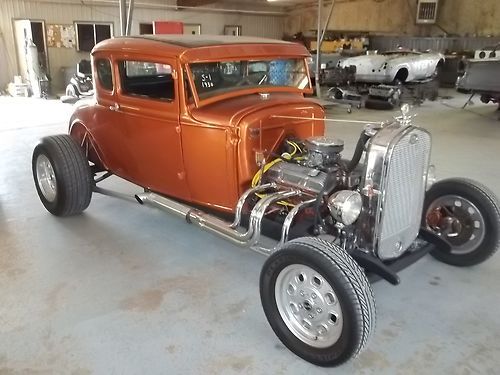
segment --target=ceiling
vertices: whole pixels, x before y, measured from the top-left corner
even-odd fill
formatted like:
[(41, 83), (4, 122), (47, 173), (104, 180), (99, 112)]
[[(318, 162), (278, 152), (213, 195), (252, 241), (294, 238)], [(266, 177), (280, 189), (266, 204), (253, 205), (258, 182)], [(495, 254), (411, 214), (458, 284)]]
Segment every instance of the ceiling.
[(302, 4), (309, 3), (315, 1), (299, 0), (274, 0), (270, 1), (264, 0), (218, 0), (177, 0), (177, 6), (202, 6), (217, 3), (222, 5), (225, 4), (241, 4), (258, 6), (281, 7), (291, 6), (295, 4), (301, 3)]

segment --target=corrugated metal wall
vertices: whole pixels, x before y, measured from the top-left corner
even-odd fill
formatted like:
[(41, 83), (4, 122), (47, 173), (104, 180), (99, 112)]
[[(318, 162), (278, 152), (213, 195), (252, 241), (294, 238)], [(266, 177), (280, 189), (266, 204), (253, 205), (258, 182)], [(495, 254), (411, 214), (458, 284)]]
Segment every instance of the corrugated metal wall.
[[(61, 1), (7, 0), (0, 0), (0, 88), (4, 88), (18, 72), (15, 49), (13, 27), (13, 19), (21, 19), (44, 20), (46, 25), (51, 24), (72, 24), (76, 21), (99, 21), (112, 22), (114, 26), (114, 34), (119, 35), (119, 13), (117, 4), (103, 5), (88, 5), (70, 0)], [(161, 4), (172, 4), (173, 0), (147, 0), (152, 6), (142, 6), (140, 1), (135, 0), (137, 5), (133, 17), (132, 34), (138, 34), (139, 28), (139, 23), (157, 20), (174, 20), (190, 23), (201, 24), (202, 34), (223, 34), (224, 25), (241, 25), (243, 35), (268, 37), (280, 39), (283, 35), (284, 27), (284, 17), (276, 15), (260, 15), (180, 10), (161, 8)], [(78, 52), (74, 49), (48, 47), (49, 65), (53, 88), (60, 90), (65, 86), (63, 71), (64, 67), (71, 67), (89, 54)], [(223, 8), (216, 4), (213, 8)], [(241, 8), (246, 9), (243, 4)]]
[(430, 50), (443, 52), (448, 51), (472, 51), (500, 43), (500, 37), (461, 37), (453, 38), (431, 37), (407, 37), (385, 36), (370, 36), (370, 49), (374, 49), (382, 51), (392, 50), (400, 46), (411, 49), (415, 49), (421, 51)]

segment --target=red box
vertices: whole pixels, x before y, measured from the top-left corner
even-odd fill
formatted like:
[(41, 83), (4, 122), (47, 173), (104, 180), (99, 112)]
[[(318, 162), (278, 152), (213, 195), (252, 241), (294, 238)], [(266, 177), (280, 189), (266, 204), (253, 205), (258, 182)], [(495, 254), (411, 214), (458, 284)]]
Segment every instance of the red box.
[(153, 34), (183, 34), (183, 22), (167, 21), (153, 21)]

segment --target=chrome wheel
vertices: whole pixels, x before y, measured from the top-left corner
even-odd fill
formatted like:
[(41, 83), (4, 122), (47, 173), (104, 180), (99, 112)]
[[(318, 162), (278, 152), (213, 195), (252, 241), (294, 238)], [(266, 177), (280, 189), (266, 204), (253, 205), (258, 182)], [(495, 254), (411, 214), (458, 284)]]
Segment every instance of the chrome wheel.
[(277, 307), (281, 317), (290, 331), (301, 341), (315, 348), (324, 348), (329, 347), (336, 343), (342, 333), (343, 321), (342, 310), (335, 291), (322, 275), (308, 266), (299, 264), (293, 264), (284, 268), (277, 276), (275, 287), (275, 295)]
[(452, 253), (459, 254), (466, 254), (472, 252), (481, 244), (485, 237), (486, 229), (485, 220), (480, 210), (469, 200), (463, 197), (456, 195), (446, 195), (436, 199), (431, 203), (426, 212), (426, 223), (428, 228), (446, 239), (452, 246)]
[(37, 183), (45, 199), (50, 202), (54, 202), (56, 198), (57, 194), (57, 183), (56, 178), (53, 167), (50, 161), (46, 155), (40, 153), (36, 160), (36, 173)]

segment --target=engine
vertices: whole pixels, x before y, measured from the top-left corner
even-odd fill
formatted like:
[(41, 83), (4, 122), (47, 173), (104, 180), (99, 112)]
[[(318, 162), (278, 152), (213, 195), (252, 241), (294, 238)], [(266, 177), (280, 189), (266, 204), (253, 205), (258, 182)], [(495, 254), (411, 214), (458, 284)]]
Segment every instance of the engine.
[(327, 171), (331, 168), (335, 168), (339, 161), (344, 147), (344, 142), (341, 140), (322, 136), (320, 137), (314, 137), (307, 139), (305, 143), (307, 155), (306, 156), (306, 163), (307, 167), (320, 169), (321, 170)]
[[(306, 140), (302, 145), (305, 150), (297, 157), (284, 158), (283, 162), (274, 163), (266, 172), (264, 176), (265, 181), (272, 182), (289, 187), (299, 189), (306, 192), (316, 194), (333, 190), (341, 176), (342, 172), (339, 164), (344, 144), (342, 140), (323, 137), (313, 137)], [(287, 152), (285, 155), (290, 156)]]
[[(278, 213), (279, 217), (286, 215), (283, 225), (281, 244), (287, 239), (289, 227), (298, 213), (302, 211), (304, 223), (312, 223), (312, 233), (327, 233), (341, 239), (347, 248), (357, 247), (371, 252), (383, 260), (396, 258), (409, 248), (416, 237), (420, 228), (422, 205), (424, 199), (430, 151), (430, 135), (424, 130), (410, 125), (404, 121), (386, 124), (377, 128), (366, 127), (361, 134), (351, 160), (342, 160), (343, 141), (323, 137), (316, 137), (301, 141), (285, 140), (285, 148), (278, 158), (266, 164), (256, 175), (251, 185), (260, 200), (256, 208), (260, 216), (271, 204), (282, 208), (269, 212)], [(254, 217), (255, 224), (258, 219), (255, 212)]]

